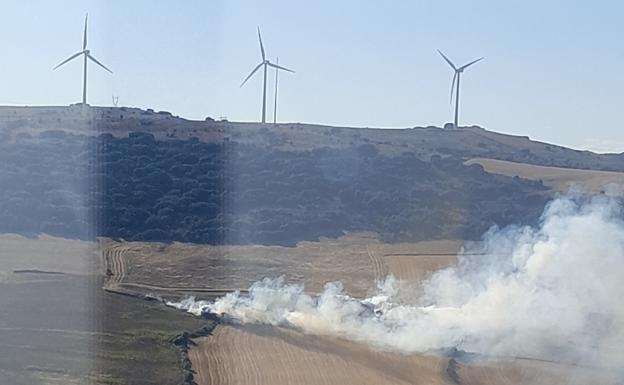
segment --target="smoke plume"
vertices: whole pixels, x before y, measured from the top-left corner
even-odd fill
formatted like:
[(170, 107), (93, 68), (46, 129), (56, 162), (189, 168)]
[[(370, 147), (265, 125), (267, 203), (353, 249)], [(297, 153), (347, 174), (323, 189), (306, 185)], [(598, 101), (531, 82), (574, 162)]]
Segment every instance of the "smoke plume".
[(458, 257), (457, 265), (436, 272), (417, 289), (390, 276), (383, 282), (374, 296), (363, 300), (350, 297), (344, 292), (340, 283), (328, 283), (319, 295), (306, 294), (302, 285), (286, 284), (282, 278), (263, 280), (252, 285), (248, 295), (232, 293), (213, 302), (197, 301), (192, 298), (171, 305), (198, 315), (208, 312), (223, 315), (232, 322), (283, 325), (299, 329), (306, 333), (334, 336), (367, 343), (377, 348), (407, 353), (433, 351), (452, 348), (488, 355), (553, 359), (575, 362), (582, 360), (605, 365), (622, 367), (624, 335), (624, 226), (621, 206), (613, 199), (597, 198), (590, 201), (570, 198), (562, 198), (552, 201), (545, 210), (538, 227), (514, 226), (501, 229), (494, 228), (485, 234), (482, 241), (466, 248)]

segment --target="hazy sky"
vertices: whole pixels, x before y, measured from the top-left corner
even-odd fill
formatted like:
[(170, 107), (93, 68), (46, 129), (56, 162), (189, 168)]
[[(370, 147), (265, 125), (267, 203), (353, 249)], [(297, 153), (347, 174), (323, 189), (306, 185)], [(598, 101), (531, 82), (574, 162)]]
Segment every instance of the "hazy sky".
[[(298, 72), (280, 75), (279, 121), (375, 127), (406, 127), (441, 124), (453, 120), (449, 97), (452, 72), (435, 51), (439, 48), (460, 65), (482, 55), (487, 59), (468, 69), (462, 79), (460, 125), (478, 124), (490, 129), (574, 147), (605, 151), (624, 152), (624, 127), (621, 123), (624, 46), (623, 2), (616, 1), (433, 1), (252, 1), (218, 0), (188, 1), (117, 0), (83, 1), (5, 0), (0, 15), (0, 32), (5, 36), (0, 67), (0, 104), (65, 105), (81, 100), (81, 61), (75, 61), (53, 72), (52, 67), (81, 48), (84, 12), (89, 12), (89, 46), (94, 56), (114, 71), (113, 76), (90, 64), (88, 101), (93, 105), (112, 105), (112, 95), (118, 95), (120, 105), (167, 110), (183, 117), (197, 119), (225, 116), (234, 121), (252, 121), (260, 119), (261, 76), (257, 75), (240, 89), (240, 83), (260, 60), (256, 29), (260, 25), (268, 56)], [(269, 121), (272, 109), (273, 73), (269, 78)]]

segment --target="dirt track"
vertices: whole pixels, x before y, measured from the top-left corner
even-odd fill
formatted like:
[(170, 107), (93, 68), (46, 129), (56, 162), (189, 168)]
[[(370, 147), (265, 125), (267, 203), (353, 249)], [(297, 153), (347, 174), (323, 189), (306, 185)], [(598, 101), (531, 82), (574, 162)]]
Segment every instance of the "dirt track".
[(375, 282), (380, 282), (384, 280), (388, 274), (388, 269), (386, 264), (383, 258), (376, 249), (375, 245), (371, 244), (366, 244), (366, 251), (370, 259), (372, 269)]
[(122, 283), (126, 273), (125, 274), (126, 269), (123, 255), (127, 252), (129, 248), (122, 245), (120, 245), (104, 249), (104, 254), (107, 268), (110, 273), (109, 279), (107, 283), (111, 286), (117, 286)]

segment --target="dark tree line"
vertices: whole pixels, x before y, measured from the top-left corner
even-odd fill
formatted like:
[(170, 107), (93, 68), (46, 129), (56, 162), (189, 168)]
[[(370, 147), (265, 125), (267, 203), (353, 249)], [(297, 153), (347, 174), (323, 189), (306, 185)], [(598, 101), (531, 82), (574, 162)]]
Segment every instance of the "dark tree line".
[(392, 156), (381, 154), (370, 143), (341, 150), (326, 148), (309, 151), (280, 151), (233, 142), (207, 143), (195, 139), (158, 141), (148, 133), (133, 133), (123, 139), (107, 134), (96, 137), (78, 136), (60, 132), (49, 132), (37, 137), (23, 136), (15, 140), (0, 142), (0, 231), (32, 235), (43, 232), (59, 236), (85, 238), (99, 235), (134, 240), (182, 241), (217, 244), (228, 243), (294, 244), (298, 241), (340, 236), (346, 231), (373, 230), (390, 242), (439, 238), (475, 238), (494, 224), (524, 223), (537, 220), (545, 201), (540, 192), (545, 188), (539, 183), (485, 173), (479, 165), (464, 166), (460, 158), (433, 157), (428, 163), (407, 152)]

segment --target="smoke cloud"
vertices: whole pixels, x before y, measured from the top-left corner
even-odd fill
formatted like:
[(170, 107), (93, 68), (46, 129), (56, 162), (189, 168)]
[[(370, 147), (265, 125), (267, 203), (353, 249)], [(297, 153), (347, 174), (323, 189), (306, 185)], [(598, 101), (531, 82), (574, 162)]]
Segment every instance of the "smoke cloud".
[(538, 227), (515, 226), (487, 231), (481, 242), (466, 247), (455, 266), (436, 272), (418, 288), (389, 277), (381, 284), (374, 296), (363, 300), (347, 296), (340, 283), (328, 283), (319, 295), (306, 294), (302, 285), (286, 284), (282, 278), (263, 280), (252, 285), (248, 295), (233, 293), (212, 302), (200, 301), (190, 298), (170, 305), (197, 315), (212, 313), (222, 315), (231, 322), (279, 325), (297, 328), (306, 333), (334, 336), (367, 343), (380, 349), (409, 353), (453, 348), (486, 355), (541, 358), (622, 367), (624, 335), (624, 227), (621, 205), (613, 199), (602, 197), (588, 201), (571, 198), (556, 199), (546, 207)]

